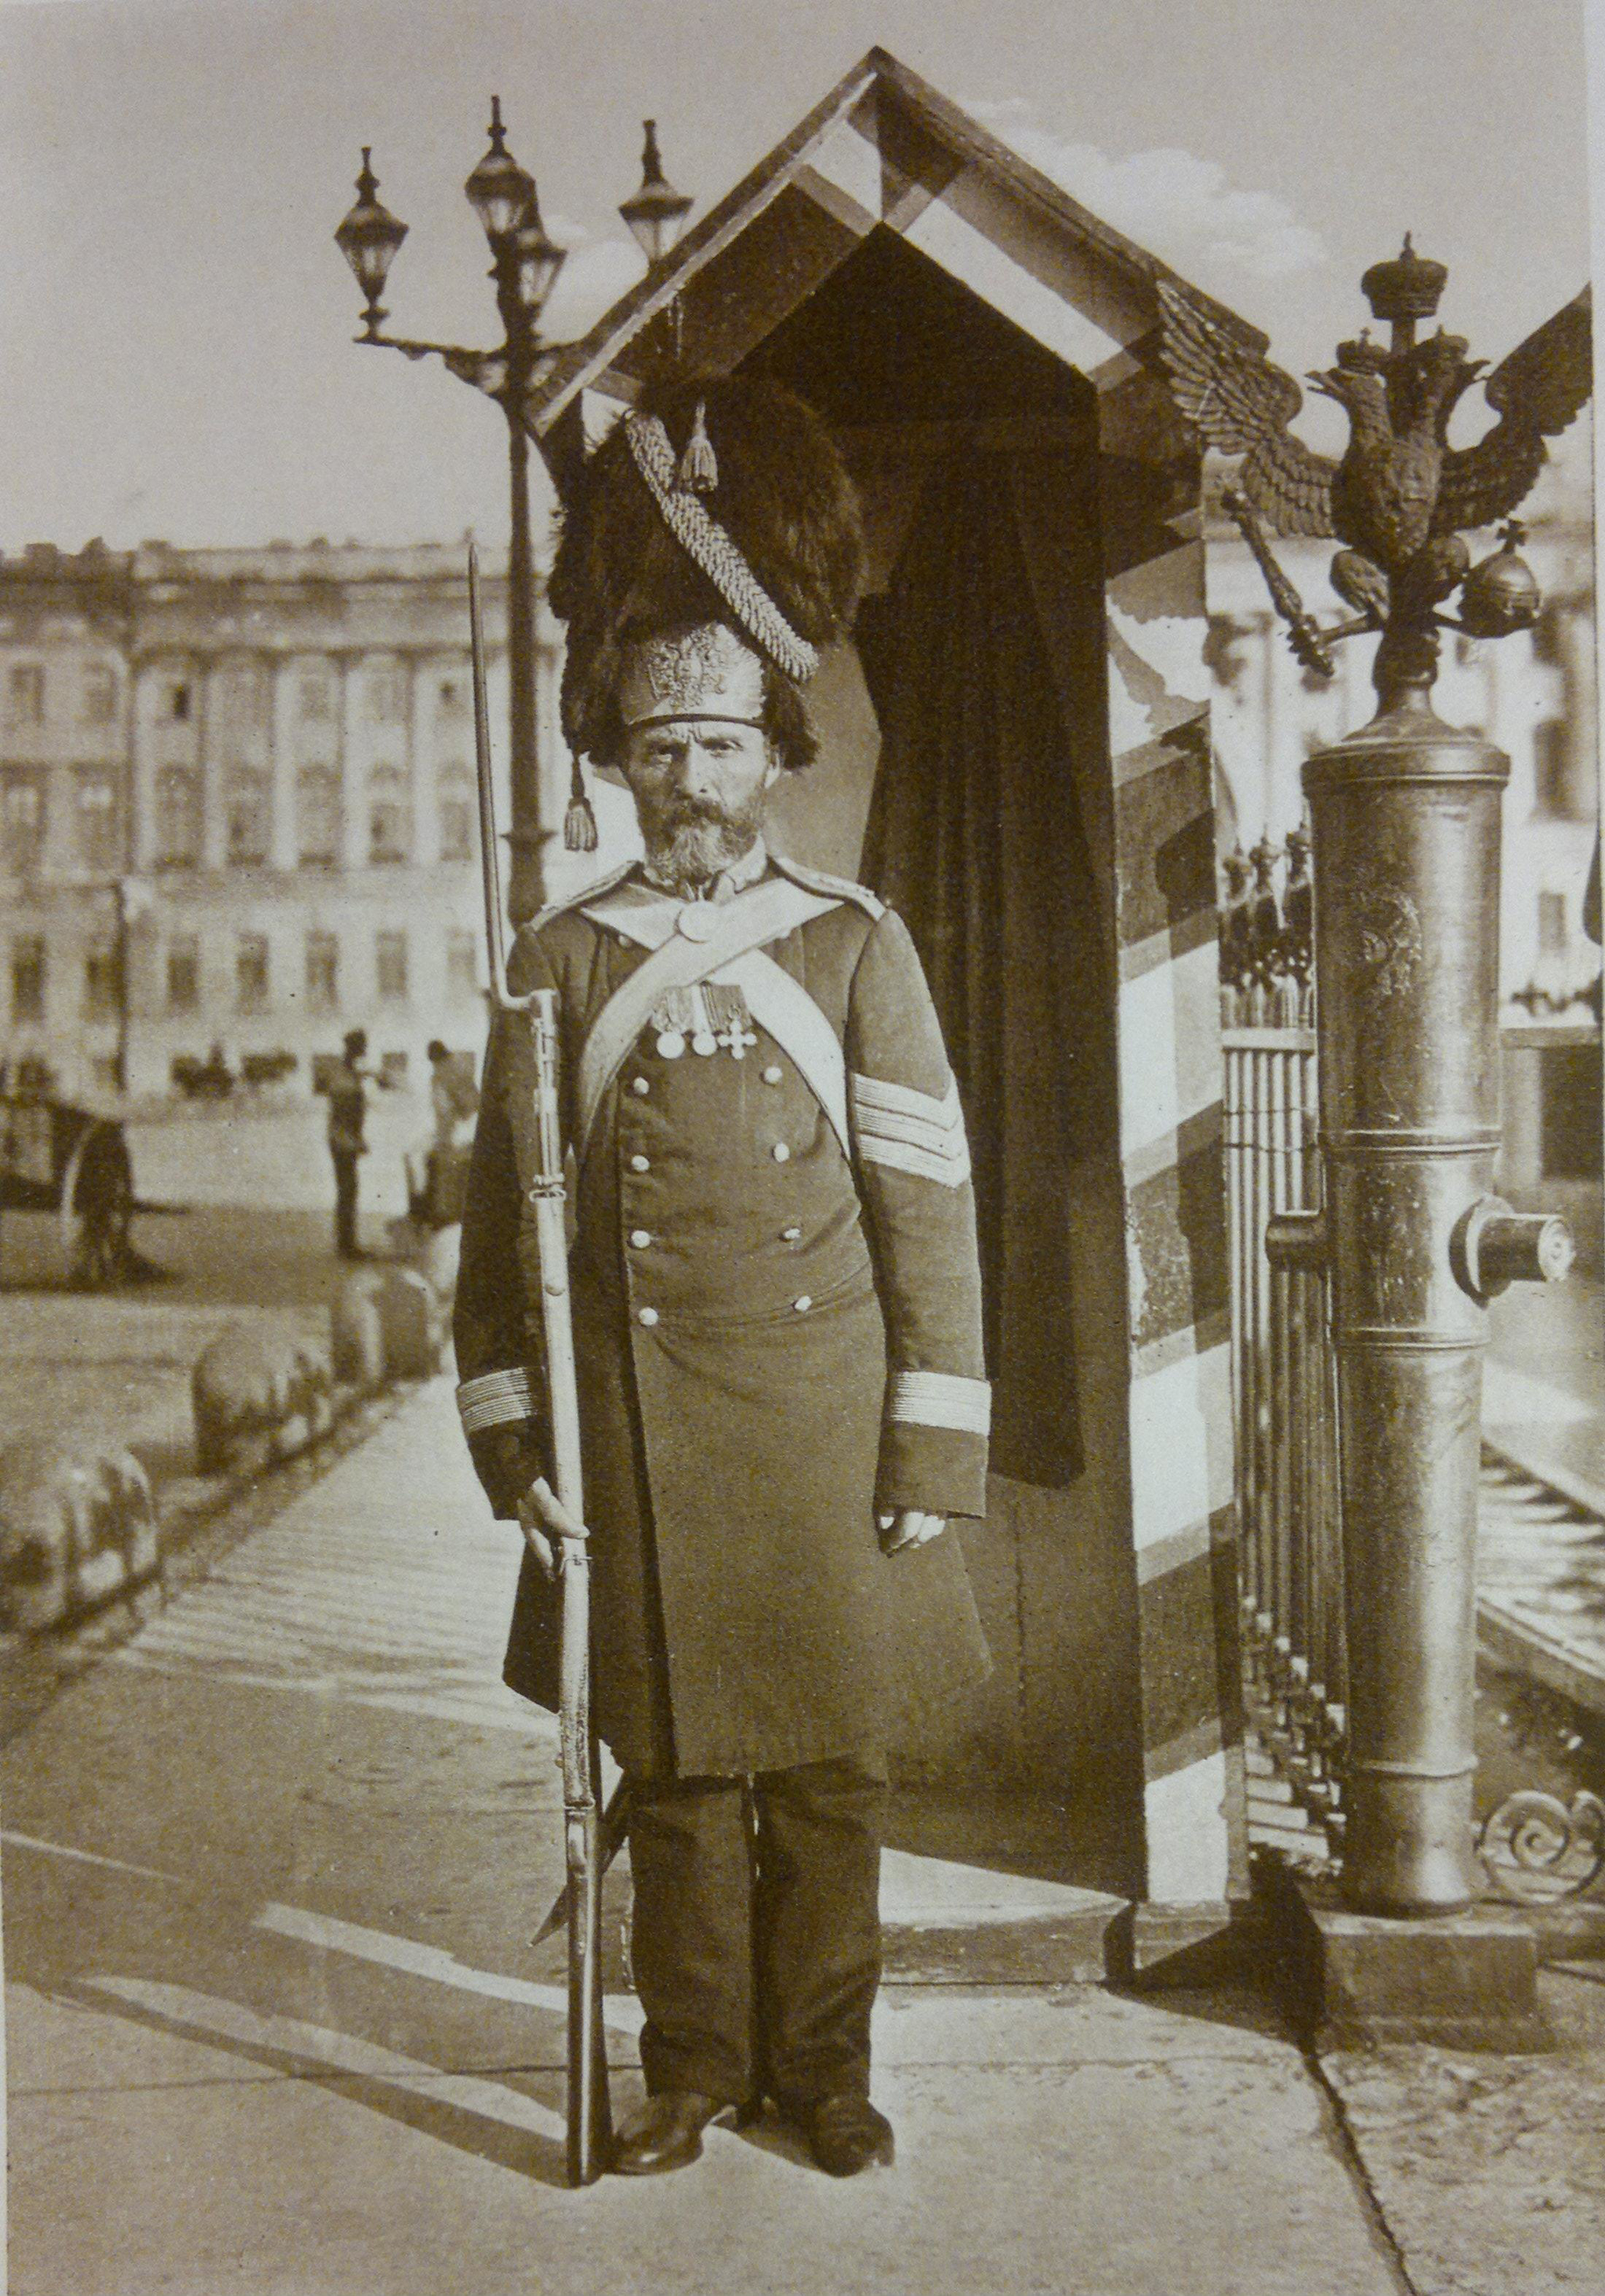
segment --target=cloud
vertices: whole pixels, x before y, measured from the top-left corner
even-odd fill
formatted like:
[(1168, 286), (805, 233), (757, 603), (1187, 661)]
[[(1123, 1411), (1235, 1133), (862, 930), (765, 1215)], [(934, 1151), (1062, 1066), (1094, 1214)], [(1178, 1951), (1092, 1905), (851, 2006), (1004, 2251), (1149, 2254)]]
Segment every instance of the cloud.
[(994, 132), (1098, 216), (1175, 265), (1185, 275), (1194, 271), (1257, 280), (1282, 278), (1316, 266), (1328, 253), (1321, 236), (1273, 193), (1233, 188), (1220, 164), (1178, 148), (1159, 148), (1118, 157), (1087, 142), (1069, 139), (1043, 126), (1028, 99), (1012, 98), (974, 107)]

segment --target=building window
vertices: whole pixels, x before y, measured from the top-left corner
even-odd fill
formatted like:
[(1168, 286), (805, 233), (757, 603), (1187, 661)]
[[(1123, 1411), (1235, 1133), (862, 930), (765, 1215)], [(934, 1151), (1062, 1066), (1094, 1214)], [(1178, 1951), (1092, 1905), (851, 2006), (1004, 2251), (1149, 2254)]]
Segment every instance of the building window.
[(227, 789), (227, 851), (230, 863), (236, 865), (258, 865), (267, 860), (271, 843), (271, 783), (266, 772), (242, 768), (230, 775)]
[(1558, 955), (1565, 952), (1569, 945), (1566, 896), (1556, 890), (1540, 890), (1537, 896), (1536, 917), (1538, 948), (1542, 955)]
[(80, 775), (77, 786), (77, 837), (78, 858), (85, 869), (102, 875), (115, 871), (122, 862), (119, 815), (115, 785), (108, 775)]
[(406, 935), (402, 930), (380, 930), (376, 935), (375, 947), (377, 994), (381, 1000), (405, 1001), (408, 992), (408, 954)]
[(44, 937), (37, 933), (14, 938), (11, 950), (11, 1004), (12, 1022), (42, 1022), (44, 1019), (46, 955)]
[(81, 696), (82, 720), (86, 725), (102, 726), (112, 723), (116, 715), (118, 693), (117, 672), (108, 664), (95, 664), (87, 668), (84, 675)]
[(221, 676), (219, 698), (223, 725), (237, 730), (254, 729), (266, 723), (268, 715), (266, 682), (258, 666), (253, 663), (237, 663), (230, 666)]
[(341, 819), (339, 775), (331, 768), (304, 767), (297, 776), (297, 840), (299, 859), (303, 865), (333, 865), (339, 862)]
[(166, 714), (170, 721), (176, 723), (188, 723), (192, 714), (192, 688), (187, 681), (174, 681), (168, 688)]
[(1585, 820), (1593, 818), (1596, 807), (1592, 742), (1585, 746), (1576, 727), (1567, 718), (1541, 720), (1534, 728), (1535, 812), (1552, 818)]
[(200, 947), (197, 936), (175, 937), (168, 944), (166, 966), (167, 1009), (173, 1014), (196, 1012), (200, 1003)]
[(403, 864), (411, 858), (412, 825), (410, 791), (405, 775), (393, 766), (375, 766), (369, 777), (369, 859), (374, 865)]
[(269, 1000), (269, 954), (266, 936), (254, 931), (240, 934), (236, 947), (236, 1003), (242, 1013), (265, 1011)]
[(45, 832), (45, 793), (40, 777), (29, 774), (7, 775), (0, 791), (0, 825), (4, 833), (5, 867), (12, 875), (28, 875), (37, 871), (42, 860)]
[(105, 1021), (115, 1017), (119, 1008), (121, 975), (116, 944), (110, 939), (99, 939), (86, 953), (84, 966), (84, 1016), (90, 1021)]
[(202, 832), (202, 791), (199, 775), (187, 767), (168, 767), (158, 775), (156, 785), (156, 843), (158, 865), (172, 867), (193, 867), (200, 860)]
[(12, 666), (9, 675), (9, 718), (13, 726), (39, 726), (44, 722), (45, 673), (43, 665), (36, 663), (18, 663)]
[(442, 861), (461, 862), (473, 859), (476, 806), (474, 791), (466, 780), (454, 777), (443, 785), (438, 801), (439, 855)]
[(391, 725), (404, 723), (406, 717), (408, 679), (405, 668), (397, 664), (381, 664), (372, 667), (367, 673), (366, 688), (369, 719), (372, 723)]
[(314, 930), (306, 936), (306, 984), (308, 1004), (315, 1010), (326, 1012), (334, 1010), (338, 1002), (338, 968), (339, 948), (337, 937), (332, 932)]
[(325, 722), (334, 715), (334, 680), (325, 670), (316, 669), (303, 672), (299, 684), (299, 714), (302, 722)]
[(446, 987), (448, 998), (454, 1002), (468, 1002), (476, 999), (479, 994), (477, 938), (471, 931), (454, 929), (448, 932), (446, 942)]
[(1549, 1047), (1540, 1054), (1542, 1173), (1544, 1179), (1599, 1181), (1601, 1172), (1601, 1056), (1599, 1046)]

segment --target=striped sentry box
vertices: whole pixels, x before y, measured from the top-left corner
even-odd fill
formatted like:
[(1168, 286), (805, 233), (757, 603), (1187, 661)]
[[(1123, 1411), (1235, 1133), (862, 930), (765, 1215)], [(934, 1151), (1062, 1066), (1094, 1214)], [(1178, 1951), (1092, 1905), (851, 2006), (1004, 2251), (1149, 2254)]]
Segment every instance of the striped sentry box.
[(1147, 535), (1129, 531), (1106, 580), (1108, 672), (1118, 953), (1118, 1063), (1128, 1278), (1130, 1475), (1138, 1606), (1148, 1898), (1161, 1904), (1208, 1904), (1235, 1893), (1247, 1878), (1242, 1793), (1225, 1219), (1221, 1160), (1222, 1094), (1212, 779), (1204, 625), (1202, 541), (1176, 538), (1175, 520)]
[[(876, 230), (891, 232), (1090, 384), (1096, 399), (1105, 614), (1110, 786), (1083, 793), (1091, 842), (1111, 882), (1110, 923), (1118, 951), (1121, 1150), (1128, 1275), (1126, 1421), (1138, 1614), (1146, 1895), (1156, 1905), (1216, 1906), (1245, 1881), (1232, 1494), (1211, 770), (1199, 460), (1156, 372), (1159, 260), (1092, 215), (894, 60), (874, 50), (577, 347), (557, 357), (531, 415), (558, 478), (667, 358), (691, 371), (727, 371), (754, 354)], [(1258, 346), (1264, 337), (1216, 304), (1215, 320)]]

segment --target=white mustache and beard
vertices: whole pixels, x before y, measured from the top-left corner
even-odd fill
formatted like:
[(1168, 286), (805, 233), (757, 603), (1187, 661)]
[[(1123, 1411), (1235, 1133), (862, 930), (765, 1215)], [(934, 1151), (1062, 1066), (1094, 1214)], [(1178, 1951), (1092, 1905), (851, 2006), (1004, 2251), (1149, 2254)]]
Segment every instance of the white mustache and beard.
[(761, 827), (765, 794), (760, 790), (746, 806), (730, 809), (709, 799), (677, 795), (657, 802), (636, 795), (637, 812), (648, 863), (656, 876), (673, 884), (697, 887), (708, 883), (749, 849)]

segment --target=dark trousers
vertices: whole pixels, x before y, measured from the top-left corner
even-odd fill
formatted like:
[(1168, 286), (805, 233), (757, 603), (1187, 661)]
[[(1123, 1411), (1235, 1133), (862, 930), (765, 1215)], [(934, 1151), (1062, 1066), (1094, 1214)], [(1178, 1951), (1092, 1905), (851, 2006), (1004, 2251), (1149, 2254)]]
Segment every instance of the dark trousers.
[(648, 2092), (692, 2091), (734, 2104), (770, 2095), (785, 2109), (841, 2092), (869, 2093), (871, 2011), (880, 1980), (879, 1867), (886, 1797), (885, 1768), (872, 1760), (849, 1758), (740, 1778), (630, 1779), (627, 1823), (635, 1892), (632, 1955), (635, 1978), (646, 2018), (640, 2045)]
[(358, 1186), (357, 1172), (358, 1158), (355, 1152), (339, 1149), (331, 1149), (335, 1177), (335, 1239), (337, 1252), (343, 1257), (354, 1257), (357, 1248), (356, 1228)]

